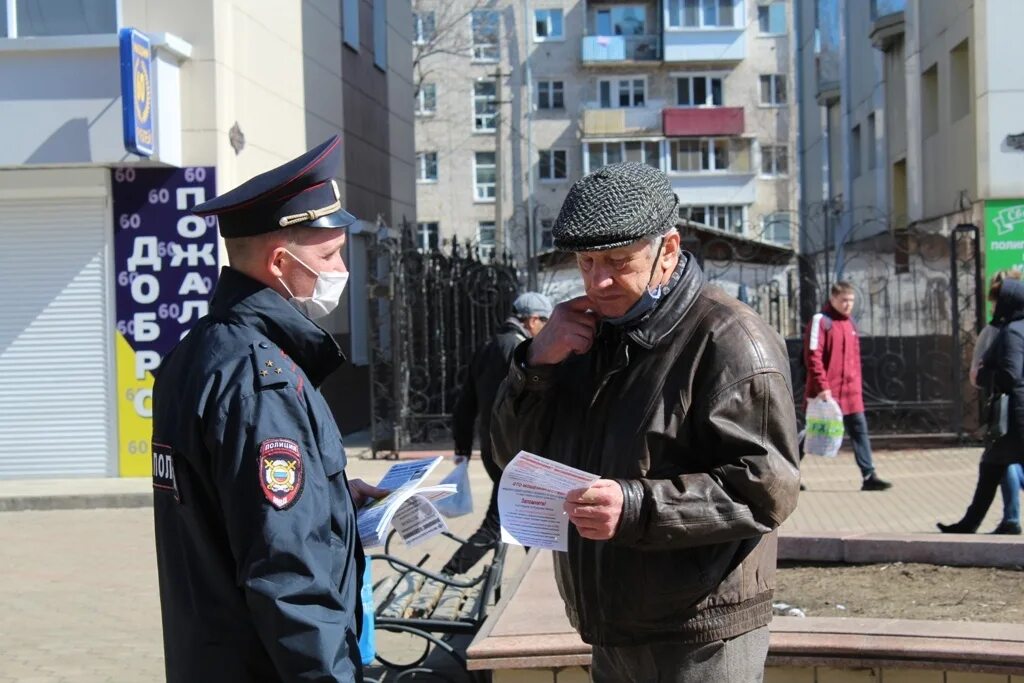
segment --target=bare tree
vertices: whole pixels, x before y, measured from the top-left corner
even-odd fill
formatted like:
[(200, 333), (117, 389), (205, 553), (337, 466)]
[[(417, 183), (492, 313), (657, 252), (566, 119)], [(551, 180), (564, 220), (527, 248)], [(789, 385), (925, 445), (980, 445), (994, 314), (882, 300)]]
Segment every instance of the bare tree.
[(439, 64), (438, 60), (430, 60), (433, 56), (446, 55), (470, 58), (473, 45), (473, 37), (469, 27), (470, 17), (475, 10), (491, 8), (496, 0), (413, 0), (412, 5), (416, 24), (413, 45), (413, 77), (416, 97), (422, 86), (434, 72)]

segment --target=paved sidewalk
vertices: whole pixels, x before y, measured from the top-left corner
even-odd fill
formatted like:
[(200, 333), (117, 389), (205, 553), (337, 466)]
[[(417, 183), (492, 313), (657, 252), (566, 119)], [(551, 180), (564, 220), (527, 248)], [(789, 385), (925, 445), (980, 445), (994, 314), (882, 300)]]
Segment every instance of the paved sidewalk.
[[(3, 543), (0, 583), (9, 589), (0, 594), (0, 634), (4, 655), (0, 659), (0, 683), (128, 683), (163, 680), (162, 650), (154, 552), (152, 510), (145, 507), (121, 507), (101, 509), (57, 509), (0, 512)], [(797, 512), (784, 526), (783, 531), (861, 531), (934, 533), (935, 520), (955, 521), (962, 513), (973, 491), (980, 448), (881, 452), (875, 456), (880, 474), (895, 481), (894, 490), (878, 493), (861, 493), (852, 454), (844, 452), (835, 460), (807, 459), (803, 473), (810, 490), (802, 494)], [(97, 506), (123, 505), (126, 495), (133, 503), (150, 495), (148, 480), (76, 479), (0, 481), (0, 508), (72, 501)], [(452, 531), (465, 536), (473, 531), (485, 507), (490, 484), (480, 464), (474, 460), (470, 471), (477, 509), (473, 515), (451, 520)], [(349, 476), (377, 482), (392, 462), (359, 459), (360, 449), (350, 449)], [(424, 554), (431, 554), (428, 566), (439, 567), (453, 550), (448, 540), (440, 538), (403, 554), (418, 560)], [(511, 550), (505, 580), (514, 576), (524, 555), (520, 549)], [(988, 531), (998, 522), (1002, 507), (998, 497), (982, 529)], [(437, 468), (436, 480), (451, 470), (450, 461)]]

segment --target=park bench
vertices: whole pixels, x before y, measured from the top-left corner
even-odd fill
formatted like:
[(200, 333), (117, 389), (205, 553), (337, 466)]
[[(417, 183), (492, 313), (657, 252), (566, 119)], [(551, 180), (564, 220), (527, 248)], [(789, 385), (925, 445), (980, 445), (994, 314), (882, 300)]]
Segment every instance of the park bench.
[[(424, 640), (423, 653), (399, 660), (380, 650), (379, 639), (376, 657), (387, 669), (398, 673), (398, 679), (419, 673), (438, 674), (423, 664), (434, 648), (443, 651), (457, 663), (461, 671), (466, 671), (466, 657), (451, 645), (450, 640), (455, 635), (475, 635), (487, 617), (488, 610), (500, 600), (502, 577), (507, 546), (501, 543), (467, 574), (454, 576), (437, 573), (424, 568), (431, 555), (425, 554), (415, 563), (395, 556), (390, 550), (395, 534), (393, 530), (385, 541), (383, 553), (370, 555), (374, 577), (375, 632), (385, 631), (414, 636)], [(449, 532), (442, 533), (458, 545), (467, 542)], [(480, 674), (467, 671), (466, 676), (471, 680), (480, 680)], [(387, 572), (378, 579), (382, 571)]]

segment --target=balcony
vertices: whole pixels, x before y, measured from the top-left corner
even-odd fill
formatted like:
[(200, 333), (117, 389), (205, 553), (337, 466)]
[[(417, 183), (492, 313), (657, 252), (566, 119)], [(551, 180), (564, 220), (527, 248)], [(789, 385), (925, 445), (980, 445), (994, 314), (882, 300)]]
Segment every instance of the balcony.
[(582, 62), (584, 66), (593, 65), (605, 65), (619, 63), (658, 63), (661, 58), (661, 41), (659, 36), (653, 35), (615, 36), (602, 36), (587, 36), (582, 39)]
[(736, 63), (742, 61), (746, 56), (745, 28), (684, 28), (668, 27), (664, 33), (664, 62), (669, 63)]
[(756, 175), (752, 162), (752, 141), (747, 138), (678, 138), (669, 141), (669, 168), (667, 172), (674, 190), (683, 205), (715, 205), (752, 204), (756, 197)]
[(671, 107), (663, 109), (663, 123), (664, 135), (668, 137), (688, 136), (689, 137), (736, 136), (744, 134), (744, 109), (740, 107), (690, 107), (684, 108)]
[(591, 104), (583, 113), (583, 137), (624, 137), (642, 135), (660, 135), (662, 126), (661, 115), (661, 107), (652, 102), (649, 107), (623, 108), (597, 108), (595, 104)]

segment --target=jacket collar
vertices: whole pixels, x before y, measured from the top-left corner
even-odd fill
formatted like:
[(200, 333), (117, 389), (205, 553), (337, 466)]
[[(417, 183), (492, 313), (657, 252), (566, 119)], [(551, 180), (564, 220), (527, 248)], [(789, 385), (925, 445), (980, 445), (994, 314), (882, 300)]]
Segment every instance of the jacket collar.
[(222, 271), (211, 302), (211, 315), (216, 318), (253, 328), (287, 353), (303, 370), (316, 387), (328, 376), (344, 363), (345, 356), (331, 335), (299, 311), (277, 292), (235, 269), (226, 266)]
[[(705, 278), (693, 255), (682, 250), (680, 258), (684, 260), (679, 278), (658, 303), (654, 310), (635, 326), (623, 331), (626, 336), (639, 346), (649, 349), (659, 345), (674, 331), (703, 289)], [(616, 330), (613, 326), (605, 324), (601, 331)]]
[(839, 312), (832, 306), (830, 302), (826, 302), (823, 307), (822, 312), (830, 318), (834, 320), (848, 320), (849, 316), (844, 315)]

